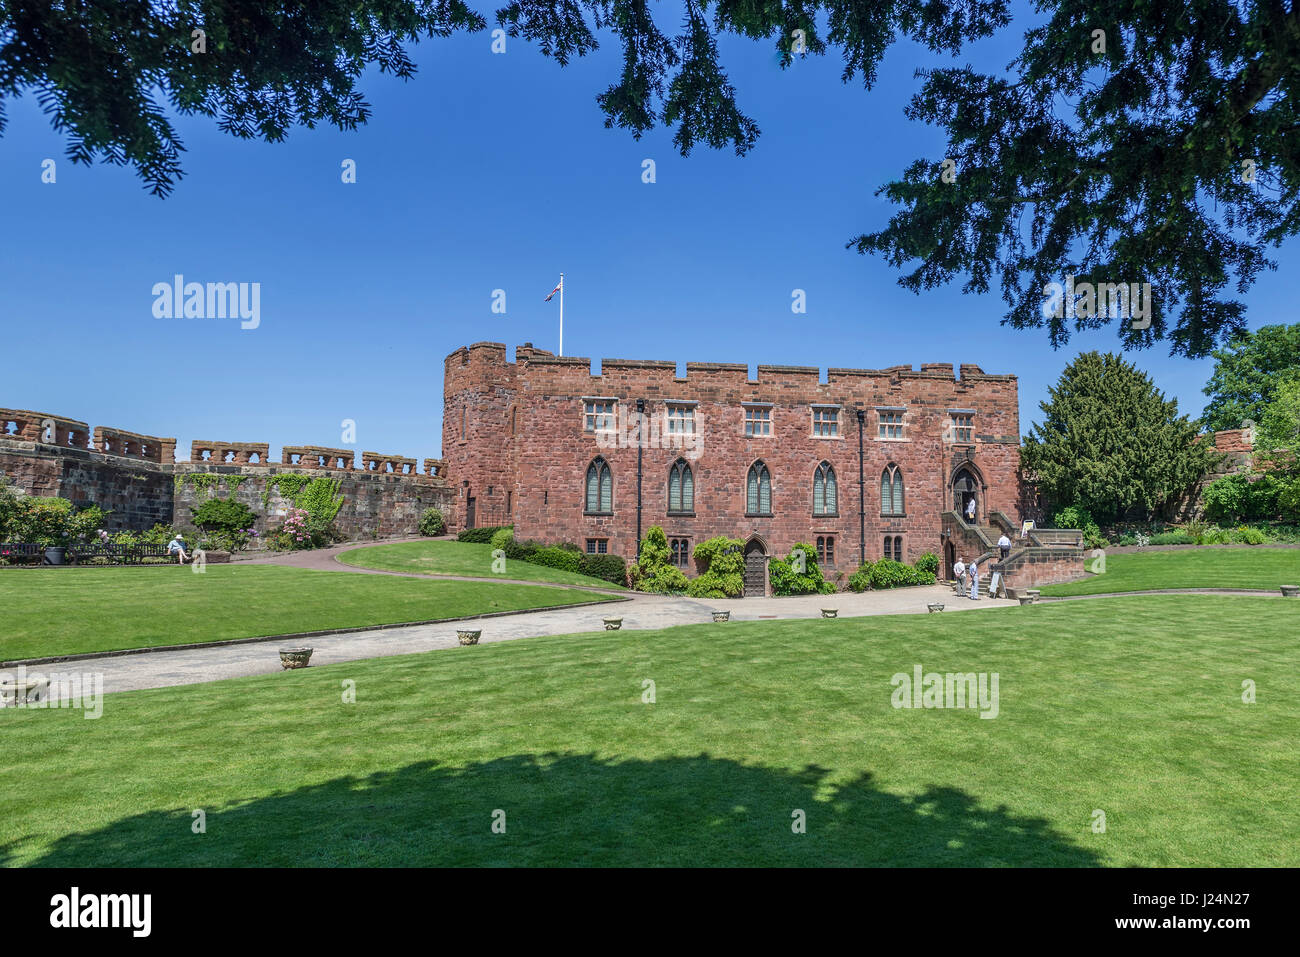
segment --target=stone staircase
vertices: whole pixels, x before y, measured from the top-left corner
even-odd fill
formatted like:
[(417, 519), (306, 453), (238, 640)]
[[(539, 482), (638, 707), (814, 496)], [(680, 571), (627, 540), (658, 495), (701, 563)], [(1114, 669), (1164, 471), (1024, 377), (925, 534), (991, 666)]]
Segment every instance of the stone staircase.
[[(982, 561), (980, 564), (981, 569), (978, 592), (981, 598), (987, 598), (989, 585), (991, 578), (991, 572), (988, 570), (986, 562)], [(951, 580), (939, 582), (946, 585), (950, 589), (955, 588), (955, 582)], [(963, 591), (962, 597), (969, 597), (969, 578)]]

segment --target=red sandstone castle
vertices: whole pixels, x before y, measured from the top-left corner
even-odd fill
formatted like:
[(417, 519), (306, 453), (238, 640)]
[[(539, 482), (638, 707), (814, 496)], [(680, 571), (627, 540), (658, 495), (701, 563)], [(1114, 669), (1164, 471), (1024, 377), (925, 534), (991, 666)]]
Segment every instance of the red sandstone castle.
[[(654, 524), (665, 528), (677, 564), (692, 575), (694, 545), (720, 534), (746, 541), (747, 592), (763, 593), (766, 557), (786, 554), (798, 542), (814, 543), (828, 578), (884, 556), (910, 562), (925, 551), (939, 554), (947, 567), (958, 554), (973, 558), (1004, 531), (1019, 536), (1019, 432), (1016, 376), (986, 374), (975, 365), (928, 364), (875, 370), (829, 369), (823, 382), (817, 368), (760, 365), (753, 380), (744, 364), (688, 363), (681, 378), (674, 362), (604, 359), (596, 376), (588, 358), (559, 357), (525, 343), (508, 362), (505, 344), (482, 342), (457, 350), (445, 359), (443, 449), (460, 527), (514, 524), (516, 538), (575, 543), (589, 551), (635, 557), (638, 539)], [(973, 500), (975, 521), (963, 521)]]

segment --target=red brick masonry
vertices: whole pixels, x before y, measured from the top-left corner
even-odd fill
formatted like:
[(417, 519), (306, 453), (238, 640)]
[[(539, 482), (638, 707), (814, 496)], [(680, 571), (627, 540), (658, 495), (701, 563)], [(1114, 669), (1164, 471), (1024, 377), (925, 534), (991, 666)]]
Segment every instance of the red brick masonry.
[[(874, 370), (829, 369), (823, 382), (817, 368), (759, 366), (754, 380), (743, 364), (687, 363), (685, 377), (678, 377), (673, 362), (604, 359), (600, 375), (591, 375), (591, 359), (556, 356), (525, 344), (508, 363), (504, 343), (478, 343), (454, 352), (445, 359), (443, 450), (462, 528), (472, 499), (475, 526), (514, 523), (517, 537), (553, 542), (605, 539), (611, 553), (634, 557), (638, 520), (636, 402), (645, 401), (641, 469), (641, 530), (661, 524), (670, 538), (687, 538), (690, 547), (716, 535), (759, 541), (769, 555), (785, 555), (796, 542), (834, 538), (833, 570), (852, 570), (862, 550), (870, 561), (885, 555), (885, 538), (901, 538), (902, 557), (909, 561), (927, 550), (943, 556), (942, 514), (956, 506), (955, 479), (965, 473), (976, 491), (980, 524), (995, 510), (1019, 522), (1017, 377), (985, 374), (978, 366), (939, 363)], [(597, 456), (609, 463), (613, 482), (612, 515), (585, 514), (585, 474)], [(669, 469), (684, 457), (694, 473), (694, 514), (668, 514)], [(771, 475), (771, 516), (746, 515), (746, 484), (749, 467), (760, 460)], [(829, 516), (813, 514), (814, 473), (824, 461), (835, 470), (838, 510)], [(584, 399), (614, 399), (617, 430), (602, 437), (584, 430)], [(905, 487), (904, 514), (886, 515), (881, 502), (881, 472), (891, 465), (901, 470)], [(674, 445), (665, 439), (668, 408), (675, 404), (694, 411), (696, 439)], [(771, 415), (770, 436), (745, 435), (745, 402)], [(813, 409), (838, 410), (835, 437), (814, 436)], [(902, 438), (881, 437), (882, 414), (902, 413)], [(859, 510), (859, 410), (862, 414), (863, 509)], [(955, 431), (956, 416), (972, 416), (970, 434)]]

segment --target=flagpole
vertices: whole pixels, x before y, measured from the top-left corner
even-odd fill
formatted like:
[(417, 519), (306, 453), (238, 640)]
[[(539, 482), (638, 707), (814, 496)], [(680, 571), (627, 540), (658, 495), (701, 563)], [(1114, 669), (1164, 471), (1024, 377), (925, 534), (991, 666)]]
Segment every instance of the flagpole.
[(563, 357), (563, 311), (564, 291), (563, 282), (564, 274), (560, 273), (560, 322), (559, 349), (558, 356)]

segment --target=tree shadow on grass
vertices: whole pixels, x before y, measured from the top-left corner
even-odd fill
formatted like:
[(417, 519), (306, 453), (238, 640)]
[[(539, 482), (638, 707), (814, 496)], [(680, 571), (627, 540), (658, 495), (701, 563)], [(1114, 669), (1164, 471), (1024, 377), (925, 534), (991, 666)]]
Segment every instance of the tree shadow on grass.
[[(1102, 863), (1094, 853), (1070, 842), (1043, 820), (1016, 816), (1005, 808), (980, 808), (972, 796), (954, 788), (934, 788), (909, 799), (877, 790), (868, 774), (843, 785), (826, 785), (828, 772), (815, 766), (794, 773), (702, 756), (616, 761), (583, 754), (514, 755), (458, 768), (423, 762), (364, 777), (347, 777), (226, 806), (206, 808), (206, 834), (192, 833), (192, 808), (142, 813), (98, 830), (61, 837), (33, 864), (37, 866), (551, 866), (1095, 866)], [(796, 809), (806, 813), (806, 834), (792, 831)], [(494, 812), (504, 812), (505, 833), (493, 833)]]

